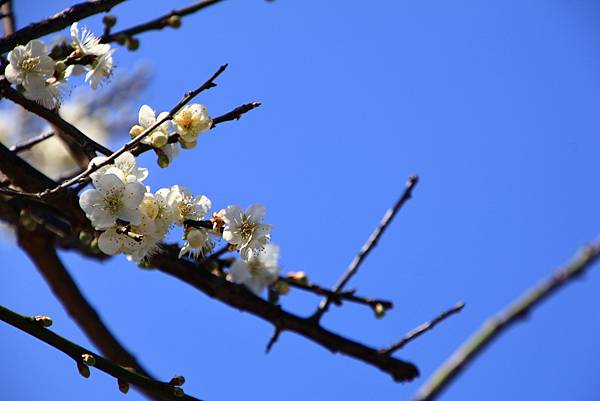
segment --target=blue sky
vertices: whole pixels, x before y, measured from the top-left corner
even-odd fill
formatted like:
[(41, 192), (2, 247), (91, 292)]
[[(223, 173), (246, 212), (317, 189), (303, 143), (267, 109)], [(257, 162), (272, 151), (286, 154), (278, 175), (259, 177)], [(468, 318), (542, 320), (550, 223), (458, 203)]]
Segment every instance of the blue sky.
[[(151, 62), (155, 77), (140, 101), (160, 110), (171, 108), (184, 92), (200, 84), (225, 62), (230, 64), (218, 87), (200, 96), (214, 116), (248, 101), (259, 100), (264, 105), (237, 122), (221, 125), (163, 171), (147, 156), (139, 163), (151, 169), (149, 183), (154, 188), (178, 183), (210, 197), (215, 208), (259, 202), (268, 206), (267, 220), (274, 225), (273, 240), (281, 246), (284, 270), (306, 270), (313, 281), (330, 285), (336, 281), (386, 210), (399, 197), (408, 174), (417, 173), (422, 180), (408, 203), (352, 283), (361, 293), (392, 299), (396, 308), (379, 321), (366, 309), (351, 305), (333, 309), (323, 321), (327, 327), (370, 344), (382, 347), (461, 299), (468, 303), (464, 311), (397, 354), (418, 364), (423, 377), (402, 386), (369, 366), (329, 352), (293, 334), (285, 333), (269, 356), (263, 352), (272, 327), (254, 317), (229, 308), (160, 273), (143, 271), (120, 256), (103, 265), (62, 253), (72, 275), (116, 335), (160, 378), (184, 374), (186, 392), (207, 400), (404, 400), (488, 317), (566, 260), (583, 244), (596, 238), (600, 227), (598, 177), (600, 78), (600, 3), (592, 1), (315, 1), (227, 1), (185, 19), (180, 29), (143, 34), (139, 52), (116, 51), (117, 69), (127, 72), (139, 61)], [(600, 311), (596, 306), (600, 277), (594, 270), (547, 302), (524, 323), (509, 330), (442, 395), (444, 400), (582, 400), (598, 398)], [(0, 325), (0, 382), (4, 398), (26, 400), (105, 400), (122, 398), (113, 379), (95, 370), (87, 381), (79, 376), (72, 362), (61, 353), (5, 325)], [(55, 299), (31, 263), (9, 240), (0, 244), (4, 261), (0, 283), (0, 303), (25, 314), (52, 315), (55, 331), (86, 346), (91, 345)], [(113, 9), (123, 28), (187, 3), (180, 1), (167, 2), (133, 0)], [(69, 6), (66, 1), (15, 1), (19, 27)], [(284, 300), (284, 306), (300, 314), (311, 312), (319, 300), (296, 292)], [(100, 32), (98, 16), (84, 22)], [(129, 401), (143, 398), (131, 391)]]

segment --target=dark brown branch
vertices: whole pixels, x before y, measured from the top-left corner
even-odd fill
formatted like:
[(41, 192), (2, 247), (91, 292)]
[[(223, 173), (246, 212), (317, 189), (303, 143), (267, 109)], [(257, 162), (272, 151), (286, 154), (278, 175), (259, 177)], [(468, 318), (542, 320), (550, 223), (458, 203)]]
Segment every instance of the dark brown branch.
[(36, 145), (54, 136), (54, 132), (47, 132), (49, 133), (44, 133), (37, 136), (21, 143), (15, 145), (10, 148), (11, 152), (19, 153), (30, 149)]
[(182, 17), (196, 12), (223, 0), (202, 0), (182, 9), (174, 10), (153, 20), (111, 34), (105, 35), (101, 38), (102, 42), (107, 43), (115, 41), (119, 36), (131, 37), (137, 34), (153, 30), (160, 30), (170, 25), (169, 21), (171, 17), (176, 17), (174, 16)]
[(87, 136), (74, 126), (62, 118), (54, 111), (47, 109), (39, 104), (26, 98), (10, 86), (9, 82), (3, 79), (0, 83), (0, 93), (5, 97), (29, 111), (48, 121), (58, 129), (58, 133), (65, 141), (69, 145), (80, 151), (82, 148), (86, 156), (93, 158), (97, 152), (107, 155), (112, 154), (111, 150), (98, 143)]
[[(96, 311), (83, 295), (69, 273), (67, 271), (59, 257), (50, 238), (40, 232), (30, 232), (18, 230), (18, 244), (28, 255), (48, 284), (55, 295), (69, 314), (75, 321), (94, 345), (109, 359), (122, 366), (134, 368), (139, 373), (152, 379), (151, 375), (144, 369), (136, 359), (114, 336), (106, 326)], [(165, 400), (161, 397), (158, 397), (152, 393), (146, 392), (149, 398), (156, 400)]]
[(48, 18), (36, 23), (32, 23), (8, 36), (0, 40), (0, 53), (5, 53), (11, 50), (18, 45), (23, 45), (32, 40), (63, 29), (71, 25), (72, 23), (93, 15), (109, 10), (116, 5), (125, 0), (96, 0), (83, 2), (72, 6)]
[(2, 14), (2, 21), (5, 38), (6, 37), (13, 34), (15, 30), (15, 18), (12, 5), (12, 0), (7, 0), (1, 5), (0, 10)]
[(207, 295), (235, 308), (248, 312), (272, 324), (281, 330), (295, 332), (333, 352), (339, 352), (376, 367), (389, 374), (397, 381), (410, 381), (419, 375), (418, 369), (412, 364), (381, 353), (376, 349), (362, 344), (327, 330), (310, 318), (303, 318), (288, 312), (254, 295), (244, 287), (230, 282), (209, 272), (205, 269), (198, 269), (196, 265), (187, 261), (177, 259), (178, 249), (166, 247), (163, 253), (155, 255), (148, 261), (150, 265), (193, 286)]
[(182, 391), (180, 387), (164, 382), (155, 381), (139, 373), (116, 364), (109, 360), (60, 336), (44, 327), (37, 319), (20, 315), (0, 305), (0, 319), (14, 327), (19, 329), (35, 337), (69, 356), (79, 365), (83, 365), (83, 356), (88, 355), (92, 356), (94, 361), (92, 365), (96, 368), (125, 383), (131, 383), (151, 393), (168, 400), (177, 401), (181, 400), (194, 401), (200, 401), (195, 398), (187, 395), (179, 396), (175, 395), (177, 391)]
[(388, 354), (392, 354), (425, 333), (433, 329), (435, 326), (449, 317), (460, 312), (464, 308), (465, 304), (464, 302), (460, 302), (451, 308), (445, 311), (430, 321), (427, 322), (420, 325), (408, 333), (401, 340), (387, 348), (381, 350), (382, 353)]
[[(211, 129), (212, 129), (221, 123), (240, 119), (242, 115), (262, 105), (260, 102), (251, 102), (238, 107), (231, 111), (213, 119)], [(153, 149), (153, 147), (144, 143), (140, 143), (130, 152), (136, 156)], [(168, 143), (175, 143), (179, 141), (179, 134), (176, 133), (169, 136)]]
[[(386, 212), (378, 226), (368, 239), (361, 249), (358, 254), (353, 260), (344, 274), (334, 288), (333, 292), (340, 292), (358, 270), (362, 263), (374, 248), (385, 231), (397, 213), (407, 201), (411, 198), (413, 189), (418, 183), (418, 176), (410, 176), (407, 181), (405, 191), (393, 207)], [(331, 303), (331, 297), (326, 297), (321, 300), (318, 308), (313, 317), (317, 322), (327, 310)]]
[(511, 326), (527, 316), (546, 299), (568, 283), (580, 276), (600, 258), (600, 240), (589, 246), (585, 247), (566, 265), (559, 269), (553, 274), (525, 293), (513, 303), (486, 322), (441, 366), (437, 370), (419, 390), (413, 399), (415, 401), (430, 401), (435, 399), (468, 365), (475, 357)]

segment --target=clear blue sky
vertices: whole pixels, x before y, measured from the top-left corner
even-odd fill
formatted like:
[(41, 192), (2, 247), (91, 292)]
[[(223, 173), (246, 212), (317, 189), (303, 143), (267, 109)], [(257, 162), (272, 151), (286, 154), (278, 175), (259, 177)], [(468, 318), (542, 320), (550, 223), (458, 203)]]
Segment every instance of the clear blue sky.
[[(267, 220), (274, 225), (273, 240), (282, 247), (282, 264), (286, 270), (305, 269), (314, 281), (331, 285), (336, 281), (385, 211), (397, 199), (409, 174), (418, 173), (422, 179), (411, 200), (351, 284), (362, 293), (392, 299), (397, 307), (382, 321), (360, 307), (334, 308), (323, 321), (327, 327), (373, 345), (384, 346), (460, 299), (468, 303), (464, 311), (397, 355), (418, 364), (423, 377), (402, 386), (369, 366), (329, 352), (293, 334), (285, 333), (269, 356), (263, 352), (272, 327), (254, 317), (229, 308), (160, 273), (140, 270), (121, 257), (101, 265), (65, 252), (62, 256), (81, 288), (112, 329), (152, 372), (165, 379), (183, 373), (186, 392), (208, 400), (405, 400), (459, 344), (489, 316), (566, 260), (583, 244), (599, 234), (600, 64), (600, 4), (596, 1), (353, 1), (279, 0), (274, 2), (230, 0), (185, 19), (181, 29), (143, 34), (139, 52), (116, 51), (120, 71), (130, 70), (138, 59), (151, 62), (156, 76), (143, 100), (159, 110), (170, 108), (185, 91), (204, 81), (222, 62), (231, 64), (217, 86), (200, 98), (215, 116), (247, 101), (260, 100), (264, 105), (238, 122), (220, 126), (166, 170), (160, 171), (149, 157), (140, 162), (151, 169), (149, 181), (153, 188), (178, 183), (211, 197), (216, 208), (260, 202), (268, 206)], [(511, 329), (444, 394), (443, 400), (590, 400), (599, 398), (600, 273), (593, 271), (542, 306), (527, 322)], [(87, 381), (79, 376), (71, 359), (26, 335), (0, 323), (0, 384), (3, 400), (111, 401), (122, 398), (113, 379), (95, 370)], [(68, 317), (24, 254), (7, 241), (1, 243), (0, 303), (23, 313), (51, 315), (57, 332), (86, 346), (90, 343)], [(136, 0), (115, 8), (121, 28), (187, 3)], [(63, 9), (68, 1), (15, 1), (19, 27)], [(318, 299), (296, 293), (283, 301), (298, 314), (312, 311)], [(85, 22), (98, 30), (98, 17)], [(132, 391), (127, 400), (143, 399)]]

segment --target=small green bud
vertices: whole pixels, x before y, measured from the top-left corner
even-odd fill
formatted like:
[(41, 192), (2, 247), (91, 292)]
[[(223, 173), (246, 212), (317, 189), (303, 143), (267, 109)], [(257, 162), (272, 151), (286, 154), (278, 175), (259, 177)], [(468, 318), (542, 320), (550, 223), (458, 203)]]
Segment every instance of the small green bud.
[(178, 387), (174, 387), (173, 389), (173, 393), (175, 397), (183, 397), (185, 394), (182, 388)]
[(176, 29), (180, 27), (181, 25), (181, 20), (180, 16), (176, 15), (173, 15), (167, 19), (167, 24), (172, 27)]
[(90, 366), (94, 366), (96, 362), (95, 358), (93, 355), (89, 354), (83, 354), (82, 356), (82, 360), (85, 365)]
[(284, 281), (278, 280), (273, 286), (273, 290), (277, 292), (277, 293), (281, 295), (285, 295), (289, 293), (290, 289), (290, 288), (289, 284)]
[(158, 149), (155, 149), (158, 156), (157, 162), (158, 164), (161, 168), (167, 168), (170, 162), (168, 156), (163, 152)]
[(133, 51), (139, 49), (140, 43), (140, 42), (137, 38), (129, 37), (126, 42), (127, 48), (128, 50)]
[(105, 26), (109, 28), (113, 27), (116, 24), (117, 20), (116, 16), (112, 14), (105, 14), (102, 20)]
[(91, 244), (92, 240), (95, 238), (93, 234), (90, 232), (85, 230), (81, 230), (79, 234), (79, 239), (82, 243), (87, 244)]
[(174, 376), (170, 381), (169, 384), (176, 386), (180, 386), (184, 384), (185, 383), (185, 379), (183, 376), (179, 375), (178, 376)]
[(192, 141), (190, 142), (184, 141), (180, 139), (179, 142), (182, 148), (187, 150), (195, 148), (197, 144), (197, 141)]
[(85, 378), (89, 378), (91, 374), (90, 370), (88, 366), (81, 362), (78, 362), (77, 365), (78, 370), (81, 376), (82, 376)]
[(129, 384), (126, 382), (120, 379), (118, 379), (118, 385), (119, 389), (122, 393), (127, 394), (129, 390)]
[(121, 45), (126, 45), (129, 37), (127, 35), (123, 34), (118, 34), (116, 38), (116, 42)]
[(151, 142), (153, 147), (156, 148), (160, 148), (164, 146), (168, 143), (168, 135), (161, 131), (156, 132), (152, 133), (151, 138)]

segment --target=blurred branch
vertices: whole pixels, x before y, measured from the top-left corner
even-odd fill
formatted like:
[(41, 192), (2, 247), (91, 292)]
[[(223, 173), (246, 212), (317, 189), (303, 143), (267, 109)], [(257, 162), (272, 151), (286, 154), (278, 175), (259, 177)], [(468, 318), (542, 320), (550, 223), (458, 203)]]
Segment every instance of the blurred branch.
[(0, 7), (0, 12), (2, 15), (2, 21), (5, 38), (6, 37), (13, 34), (15, 30), (15, 18), (12, 5), (12, 0), (4, 1)]
[[(48, 284), (55, 295), (69, 314), (97, 348), (112, 361), (122, 366), (132, 367), (137, 372), (152, 379), (151, 375), (143, 368), (132, 354), (127, 351), (108, 329), (96, 311), (83, 295), (68, 272), (57, 254), (51, 239), (46, 235), (40, 232), (29, 232), (18, 229), (18, 244), (26, 252)], [(141, 388), (151, 400), (164, 400), (165, 398), (157, 396)]]
[(15, 145), (10, 148), (10, 151), (17, 153), (23, 152), (24, 151), (29, 150), (36, 145), (54, 136), (54, 132), (49, 132), (47, 133), (43, 133), (35, 137)]
[(45, 328), (40, 322), (49, 322), (45, 324), (50, 325), (51, 321), (48, 317), (29, 317), (18, 314), (0, 305), (0, 320), (5, 322), (35, 337), (66, 354), (76, 362), (81, 374), (85, 377), (89, 377), (89, 370), (88, 366), (92, 366), (119, 380), (120, 388), (122, 383), (131, 383), (151, 393), (169, 400), (177, 401), (181, 400), (198, 401), (195, 397), (184, 395), (180, 387), (164, 382), (155, 381), (133, 370), (120, 366), (105, 358), (68, 340)]
[[(344, 274), (334, 288), (333, 292), (340, 292), (352, 277), (358, 270), (362, 263), (374, 248), (385, 231), (397, 213), (407, 201), (411, 198), (413, 189), (418, 183), (418, 176), (410, 176), (407, 181), (405, 191), (393, 207), (386, 212), (378, 226), (368, 239), (361, 249), (358, 254), (353, 260)], [(333, 299), (329, 296), (322, 299), (317, 310), (313, 316), (314, 320), (319, 321), (322, 316), (328, 309)]]
[(53, 125), (59, 130), (58, 134), (65, 140), (67, 144), (79, 151), (83, 150), (86, 156), (93, 158), (96, 151), (105, 155), (110, 155), (112, 151), (88, 137), (74, 126), (62, 118), (54, 111), (47, 109), (39, 104), (26, 98), (17, 91), (11, 87), (9, 82), (3, 79), (0, 83), (0, 94), (31, 112), (46, 120)]
[[(194, 264), (188, 261), (177, 258), (178, 250), (174, 247), (165, 246), (162, 252), (151, 257), (148, 264), (160, 270), (185, 282), (206, 294), (230, 306), (250, 313), (272, 324), (279, 332), (286, 331), (295, 332), (333, 352), (338, 352), (376, 367), (392, 376), (395, 381), (410, 381), (419, 375), (418, 369), (412, 364), (381, 353), (376, 349), (354, 341), (325, 329), (312, 319), (300, 317), (284, 310), (280, 307), (254, 295), (243, 286), (235, 284), (213, 274), (207, 269), (200, 269)], [(210, 263), (219, 263), (214, 260)]]
[(153, 30), (160, 30), (170, 25), (170, 18), (175, 17), (182, 17), (196, 12), (223, 0), (202, 0), (182, 9), (174, 10), (153, 20), (111, 34), (105, 35), (101, 38), (102, 42), (107, 43), (115, 41), (120, 36), (131, 37), (137, 34)]
[(594, 264), (600, 256), (600, 240), (590, 246), (584, 247), (573, 260), (546, 279), (525, 293), (512, 304), (486, 322), (441, 366), (437, 370), (419, 390), (412, 401), (430, 401), (435, 399), (480, 352), (507, 329), (511, 326), (527, 316), (536, 307), (543, 301), (552, 295), (559, 289), (579, 276)]
[(430, 321), (422, 324), (411, 331), (404, 337), (399, 341), (386, 348), (381, 350), (382, 353), (388, 354), (392, 354), (417, 338), (428, 331), (432, 330), (435, 326), (449, 317), (460, 312), (464, 308), (465, 304), (464, 302), (460, 302), (451, 308), (445, 311)]
[(114, 6), (125, 0), (96, 0), (94, 1), (88, 1), (76, 4), (56, 14), (36, 23), (32, 23), (8, 36), (0, 40), (0, 53), (5, 53), (11, 50), (16, 46), (25, 44), (29, 41), (63, 29), (71, 25), (72, 23), (93, 15), (109, 10)]

